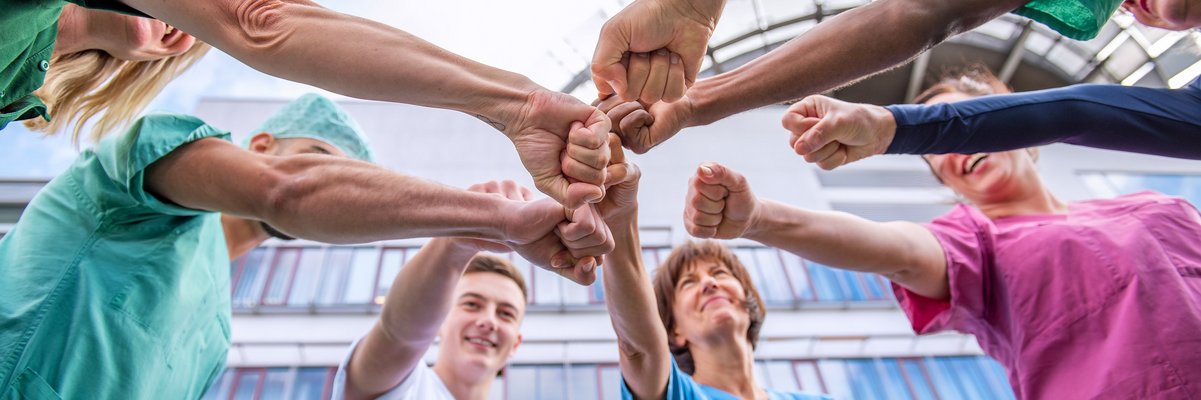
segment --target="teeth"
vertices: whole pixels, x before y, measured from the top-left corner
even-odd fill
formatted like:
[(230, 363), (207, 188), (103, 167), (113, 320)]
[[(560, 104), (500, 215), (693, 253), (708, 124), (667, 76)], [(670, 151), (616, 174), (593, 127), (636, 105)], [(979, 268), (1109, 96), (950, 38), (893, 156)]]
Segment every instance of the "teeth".
[(485, 346), (490, 347), (495, 347), (495, 344), (489, 341), (481, 339), (473, 338), (467, 338), (468, 342)]
[(988, 154), (977, 154), (969, 158), (968, 167), (965, 172), (965, 174), (969, 174), (974, 171), (979, 164), (983, 159), (987, 158)]

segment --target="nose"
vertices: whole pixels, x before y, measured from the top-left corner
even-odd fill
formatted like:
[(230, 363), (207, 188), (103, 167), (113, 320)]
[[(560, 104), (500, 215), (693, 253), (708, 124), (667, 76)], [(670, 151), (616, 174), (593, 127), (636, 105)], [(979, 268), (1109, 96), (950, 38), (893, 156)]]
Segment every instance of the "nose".
[(476, 320), (476, 326), (485, 332), (491, 332), (496, 330), (497, 325), (494, 317), (490, 313), (489, 315), (481, 316)]
[(706, 276), (701, 279), (701, 283), (703, 291), (703, 293), (710, 293), (717, 290), (718, 288), (717, 280), (711, 276)]

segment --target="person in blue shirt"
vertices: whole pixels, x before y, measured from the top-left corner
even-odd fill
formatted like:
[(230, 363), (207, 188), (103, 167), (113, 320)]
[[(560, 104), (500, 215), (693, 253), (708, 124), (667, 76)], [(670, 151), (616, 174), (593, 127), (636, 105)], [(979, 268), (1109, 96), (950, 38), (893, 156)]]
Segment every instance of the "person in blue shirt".
[[(604, 260), (603, 276), (605, 299), (618, 339), (623, 399), (717, 400), (750, 399), (796, 400), (828, 399), (822, 395), (775, 391), (763, 388), (754, 376), (754, 351), (765, 316), (765, 306), (746, 269), (730, 249), (716, 242), (690, 242), (676, 248), (654, 274), (653, 283), (643, 263), (637, 225), (637, 188), (640, 174), (635, 164), (625, 163), (619, 149), (612, 157), (624, 172), (612, 174), (619, 177), (600, 204), (600, 211), (614, 236), (615, 248)], [(572, 228), (560, 233), (571, 238)], [(611, 146), (619, 146), (618, 141), (612, 139)]]
[(987, 71), (977, 70), (945, 78), (933, 87), (932, 95), (953, 91), (981, 97), (949, 103), (880, 106), (845, 102), (824, 96), (810, 96), (791, 106), (783, 118), (783, 126), (791, 131), (790, 143), (797, 154), (825, 169), (830, 169), (877, 154), (926, 154), (999, 152), (1059, 142), (1098, 148), (1189, 159), (1201, 159), (1201, 79), (1177, 89), (1134, 87), (1106, 84), (1083, 84), (1053, 89), (1013, 94)]

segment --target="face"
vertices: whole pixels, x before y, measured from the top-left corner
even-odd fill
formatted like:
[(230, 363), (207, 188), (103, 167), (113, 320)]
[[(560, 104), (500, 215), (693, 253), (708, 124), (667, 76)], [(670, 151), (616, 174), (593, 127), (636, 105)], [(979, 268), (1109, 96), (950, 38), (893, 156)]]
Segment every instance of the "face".
[(454, 295), (454, 303), (440, 330), (439, 362), (448, 361), (456, 368), (468, 374), (484, 374), (481, 376), (493, 376), (503, 368), (516, 351), (522, 339), (519, 329), (525, 310), (525, 303), (521, 290), (514, 281), (498, 273), (477, 272), (465, 274), (458, 283)]
[(255, 152), (280, 156), (285, 156), (305, 154), (320, 154), (344, 158), (348, 156), (337, 147), (323, 141), (309, 138), (276, 138), (267, 133), (260, 133), (252, 137), (249, 147), (250, 150)]
[(1132, 13), (1139, 22), (1149, 26), (1172, 30), (1183, 30), (1201, 27), (1201, 0), (1127, 0), (1122, 4), (1123, 8)]
[(750, 316), (747, 310), (746, 291), (729, 266), (717, 260), (703, 259), (689, 264), (676, 282), (674, 302), (672, 308), (675, 326), (672, 338), (676, 345), (682, 346), (691, 341), (729, 337), (730, 332), (736, 332), (737, 337), (744, 337), (750, 323)]
[(100, 48), (116, 58), (131, 61), (147, 61), (161, 59), (182, 54), (191, 48), (195, 42), (195, 38), (173, 27), (155, 19), (137, 17), (111, 12), (95, 10), (86, 10), (89, 32), (97, 41)]
[[(930, 165), (932, 170), (941, 180), (943, 184), (964, 197), (974, 205), (984, 205), (1008, 201), (1041, 184), (1034, 163), (1032, 153), (1026, 149), (1003, 152), (981, 153), (968, 155), (956, 154), (927, 155), (923, 156)], [(972, 96), (960, 93), (949, 93), (932, 97), (926, 104), (960, 101), (972, 98)]]

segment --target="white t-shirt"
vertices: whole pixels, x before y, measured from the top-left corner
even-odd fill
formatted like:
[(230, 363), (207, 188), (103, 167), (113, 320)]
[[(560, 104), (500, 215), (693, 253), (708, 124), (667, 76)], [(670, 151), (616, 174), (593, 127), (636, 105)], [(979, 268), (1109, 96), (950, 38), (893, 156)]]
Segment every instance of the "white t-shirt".
[[(390, 400), (454, 400), (453, 396), (441, 379), (425, 362), (421, 360), (413, 369), (398, 385), (382, 395), (377, 399)], [(346, 374), (347, 366), (361, 338), (352, 345), (350, 351), (340, 364), (334, 379), (331, 400), (343, 400), (345, 396)]]

